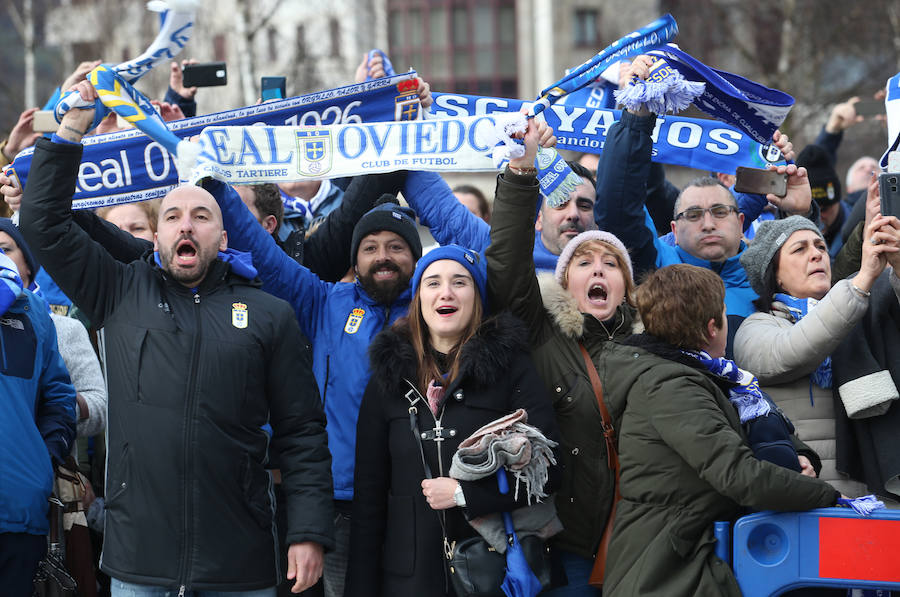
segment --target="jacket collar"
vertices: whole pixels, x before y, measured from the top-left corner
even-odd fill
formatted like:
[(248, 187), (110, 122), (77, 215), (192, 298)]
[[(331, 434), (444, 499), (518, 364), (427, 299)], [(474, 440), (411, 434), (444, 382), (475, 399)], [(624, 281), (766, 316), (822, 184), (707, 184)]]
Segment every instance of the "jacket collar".
[(686, 366), (697, 370), (711, 378), (714, 383), (726, 392), (737, 384), (722, 376), (712, 373), (696, 359), (684, 353), (678, 348), (651, 334), (645, 332), (632, 335), (622, 341), (624, 345), (637, 347), (657, 356)]
[(535, 265), (537, 270), (546, 270), (552, 273), (555, 272), (559, 255), (553, 253), (543, 244), (540, 232), (535, 231), (535, 239), (533, 255)]
[[(505, 312), (484, 321), (474, 336), (463, 346), (460, 358), (460, 374), (457, 380), (452, 380), (447, 387), (456, 386), (464, 379), (472, 380), (476, 385), (488, 386), (496, 383), (507, 374), (516, 353), (528, 350), (526, 328), (522, 322), (510, 314)], [(404, 378), (415, 382), (417, 375), (417, 359), (409, 337), (409, 328), (405, 319), (382, 332), (373, 340), (369, 350), (372, 382), (376, 383), (381, 391), (393, 393), (398, 391), (402, 394), (406, 393)]]
[[(230, 258), (228, 263), (218, 258), (211, 263), (206, 275), (197, 288), (197, 293), (202, 295), (224, 284), (240, 284), (249, 286), (260, 287), (262, 282), (255, 276), (256, 270), (251, 267), (255, 277), (250, 278), (240, 275), (236, 269), (245, 273), (250, 272), (240, 264), (234, 264)], [(146, 260), (170, 287), (178, 294), (193, 294), (192, 290), (174, 279), (161, 267), (156, 252), (151, 252), (144, 256)], [(242, 254), (249, 258), (249, 253)]]
[(579, 311), (575, 298), (557, 282), (554, 275), (548, 272), (538, 273), (538, 279), (544, 307), (547, 311), (556, 325), (564, 335), (570, 338), (577, 339), (588, 336), (612, 334), (614, 338), (622, 338), (632, 333), (640, 325), (636, 320), (634, 309), (625, 304), (619, 306), (611, 324), (602, 324), (595, 318)]
[(687, 264), (709, 269), (720, 275), (727, 286), (732, 286), (745, 285), (749, 287), (745, 271), (740, 263), (740, 256), (747, 247), (745, 243), (741, 241), (739, 252), (734, 256), (722, 262), (712, 262), (695, 257), (678, 245), (675, 248), (679, 255), (681, 262)]

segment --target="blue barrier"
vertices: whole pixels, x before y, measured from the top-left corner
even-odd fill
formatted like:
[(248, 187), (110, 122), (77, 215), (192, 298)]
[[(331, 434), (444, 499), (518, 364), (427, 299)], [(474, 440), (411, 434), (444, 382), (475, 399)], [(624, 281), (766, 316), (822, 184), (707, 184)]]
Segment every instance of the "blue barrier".
[(727, 523), (716, 523), (717, 555), (731, 564), (744, 597), (766, 597), (778, 595), (795, 587), (837, 587), (900, 590), (900, 510), (879, 510), (869, 517), (863, 517), (846, 508), (825, 508), (805, 512), (783, 513), (762, 512), (740, 518), (733, 527), (733, 564), (727, 554), (728, 534)]

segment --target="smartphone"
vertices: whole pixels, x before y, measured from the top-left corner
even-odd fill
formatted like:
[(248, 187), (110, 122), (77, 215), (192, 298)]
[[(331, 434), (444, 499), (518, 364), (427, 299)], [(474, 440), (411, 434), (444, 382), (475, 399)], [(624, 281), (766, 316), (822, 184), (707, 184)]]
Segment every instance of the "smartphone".
[(858, 116), (868, 117), (885, 114), (885, 104), (884, 100), (862, 100), (855, 103), (854, 106), (856, 112)]
[(768, 170), (743, 167), (738, 167), (734, 189), (738, 192), (765, 195), (770, 193), (779, 197), (785, 197), (787, 190), (787, 174), (778, 174), (777, 172)]
[(900, 172), (879, 173), (879, 183), (881, 210), (882, 214), (888, 216), (894, 215), (900, 218)]
[(183, 67), (183, 85), (186, 87), (200, 87), (219, 86), (227, 84), (227, 72), (225, 62), (210, 62), (206, 63), (188, 64)]
[(57, 132), (59, 125), (55, 118), (54, 111), (50, 110), (35, 111), (32, 125), (34, 132)]
[(261, 98), (263, 101), (267, 101), (275, 99), (285, 99), (285, 94), (286, 78), (282, 76), (280, 77), (261, 77)]

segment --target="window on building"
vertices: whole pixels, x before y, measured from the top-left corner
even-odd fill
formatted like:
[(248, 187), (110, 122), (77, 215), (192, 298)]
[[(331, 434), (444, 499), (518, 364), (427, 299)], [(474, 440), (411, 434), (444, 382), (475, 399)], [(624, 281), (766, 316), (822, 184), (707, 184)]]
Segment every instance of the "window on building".
[(296, 48), (299, 55), (306, 55), (305, 28), (303, 24), (298, 24), (296, 28), (296, 32), (295, 36), (296, 42)]
[(599, 43), (599, 12), (595, 9), (575, 9), (573, 19), (573, 39), (575, 47), (597, 47)]
[(72, 44), (73, 63), (77, 64), (84, 61), (91, 61), (102, 55), (101, 42), (77, 42)]
[(269, 60), (273, 62), (278, 59), (278, 35), (277, 30), (273, 27), (268, 27), (266, 30), (267, 47)]
[(340, 24), (338, 20), (334, 18), (329, 20), (330, 55), (338, 59), (341, 55), (340, 45), (341, 47), (340, 30)]
[(515, 22), (515, 0), (387, 0), (389, 55), (398, 73), (411, 66), (427, 77), (435, 91), (513, 97), (517, 89)]
[(226, 36), (223, 34), (218, 34), (213, 37), (213, 53), (215, 61), (225, 61), (226, 59), (227, 51)]

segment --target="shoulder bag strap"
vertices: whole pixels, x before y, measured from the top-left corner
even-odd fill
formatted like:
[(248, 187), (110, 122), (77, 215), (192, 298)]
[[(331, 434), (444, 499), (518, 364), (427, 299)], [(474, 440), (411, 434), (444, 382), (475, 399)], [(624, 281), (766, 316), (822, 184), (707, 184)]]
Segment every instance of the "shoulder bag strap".
[(608, 461), (608, 466), (610, 470), (614, 470), (616, 474), (617, 490), (618, 488), (618, 474), (619, 472), (618, 457), (615, 445), (615, 430), (612, 423), (612, 420), (604, 401), (602, 385), (595, 366), (587, 350), (583, 344), (579, 342), (579, 347), (583, 357), (585, 365), (600, 412), (602, 421), (602, 429), (604, 437), (606, 441)]
[(615, 432), (610, 415), (604, 401), (602, 387), (597, 370), (585, 346), (579, 341), (579, 345), (597, 402), (601, 416), (603, 433), (606, 443), (609, 468), (615, 472), (615, 493), (608, 520), (600, 540), (595, 559), (589, 579), (589, 584), (595, 587), (602, 587), (605, 576), (605, 564), (615, 516), (617, 502), (622, 498), (619, 489), (619, 463), (617, 451), (615, 445)]
[(418, 425), (417, 409), (416, 405), (419, 401), (427, 406), (427, 402), (413, 384), (408, 379), (403, 380), (412, 388), (405, 395), (410, 404), (408, 410), (411, 430), (414, 436), (415, 441), (419, 451), (426, 479), (432, 479), (433, 477), (424, 455), (424, 451), (422, 443), (422, 437)]

